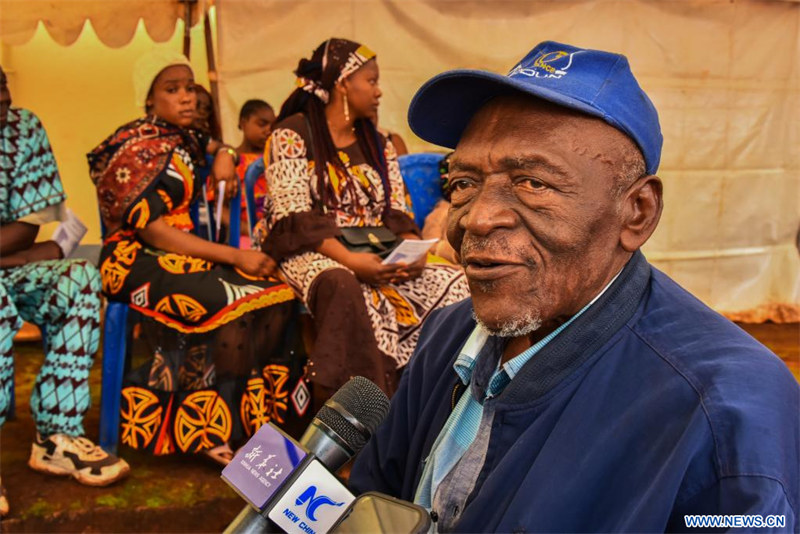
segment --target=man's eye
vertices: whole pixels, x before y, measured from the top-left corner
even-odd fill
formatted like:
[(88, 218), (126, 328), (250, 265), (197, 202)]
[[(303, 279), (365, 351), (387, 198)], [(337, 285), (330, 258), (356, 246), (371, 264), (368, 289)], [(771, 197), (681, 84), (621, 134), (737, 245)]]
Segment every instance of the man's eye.
[(467, 179), (456, 179), (451, 181), (450, 186), (450, 190), (463, 190), (468, 188), (472, 186), (472, 181)]
[(542, 190), (547, 188), (547, 185), (543, 182), (535, 178), (527, 177), (525, 178), (519, 179), (517, 183), (522, 185), (532, 190)]

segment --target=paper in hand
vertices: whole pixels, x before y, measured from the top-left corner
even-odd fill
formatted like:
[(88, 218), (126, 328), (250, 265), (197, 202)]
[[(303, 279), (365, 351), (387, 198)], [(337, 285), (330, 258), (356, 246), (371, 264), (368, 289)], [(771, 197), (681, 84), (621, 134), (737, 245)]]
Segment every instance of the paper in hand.
[(56, 242), (62, 250), (64, 258), (68, 258), (74, 251), (84, 236), (87, 232), (86, 226), (82, 223), (71, 209), (67, 208), (66, 211), (67, 218), (59, 224), (53, 235), (52, 240)]
[(382, 262), (384, 264), (393, 264), (402, 262), (408, 264), (414, 263), (422, 257), (426, 255), (428, 251), (439, 239), (431, 239), (427, 240), (404, 240), (396, 247), (392, 251)]

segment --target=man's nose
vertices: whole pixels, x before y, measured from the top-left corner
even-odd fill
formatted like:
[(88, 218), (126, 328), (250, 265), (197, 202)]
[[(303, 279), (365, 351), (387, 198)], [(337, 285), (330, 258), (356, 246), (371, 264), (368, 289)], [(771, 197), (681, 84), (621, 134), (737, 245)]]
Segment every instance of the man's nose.
[(500, 184), (487, 180), (479, 190), (469, 204), (469, 212), (461, 219), (461, 224), (464, 230), (474, 235), (485, 236), (497, 229), (504, 228), (510, 228), (515, 225), (516, 219), (510, 204), (513, 202), (512, 195)]

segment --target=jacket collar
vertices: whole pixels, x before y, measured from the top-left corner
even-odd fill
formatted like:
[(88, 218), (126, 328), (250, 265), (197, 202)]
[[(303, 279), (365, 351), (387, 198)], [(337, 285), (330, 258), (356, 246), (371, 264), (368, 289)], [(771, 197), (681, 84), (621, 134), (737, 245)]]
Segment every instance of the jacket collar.
[(647, 287), (650, 277), (650, 266), (641, 252), (636, 251), (618, 277), (598, 300), (524, 365), (498, 398), (498, 404), (519, 404), (528, 403), (543, 396), (584, 363), (620, 329), (634, 314)]

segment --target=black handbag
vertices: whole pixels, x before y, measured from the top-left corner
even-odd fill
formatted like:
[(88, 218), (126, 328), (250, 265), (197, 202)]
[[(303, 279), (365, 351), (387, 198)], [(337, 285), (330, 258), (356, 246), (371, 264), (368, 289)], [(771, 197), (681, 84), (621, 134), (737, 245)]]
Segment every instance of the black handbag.
[(340, 228), (341, 234), (338, 238), (349, 251), (357, 252), (373, 253), (383, 258), (387, 257), (388, 255), (400, 241), (392, 231), (383, 226), (374, 226), (372, 227), (348, 227)]

